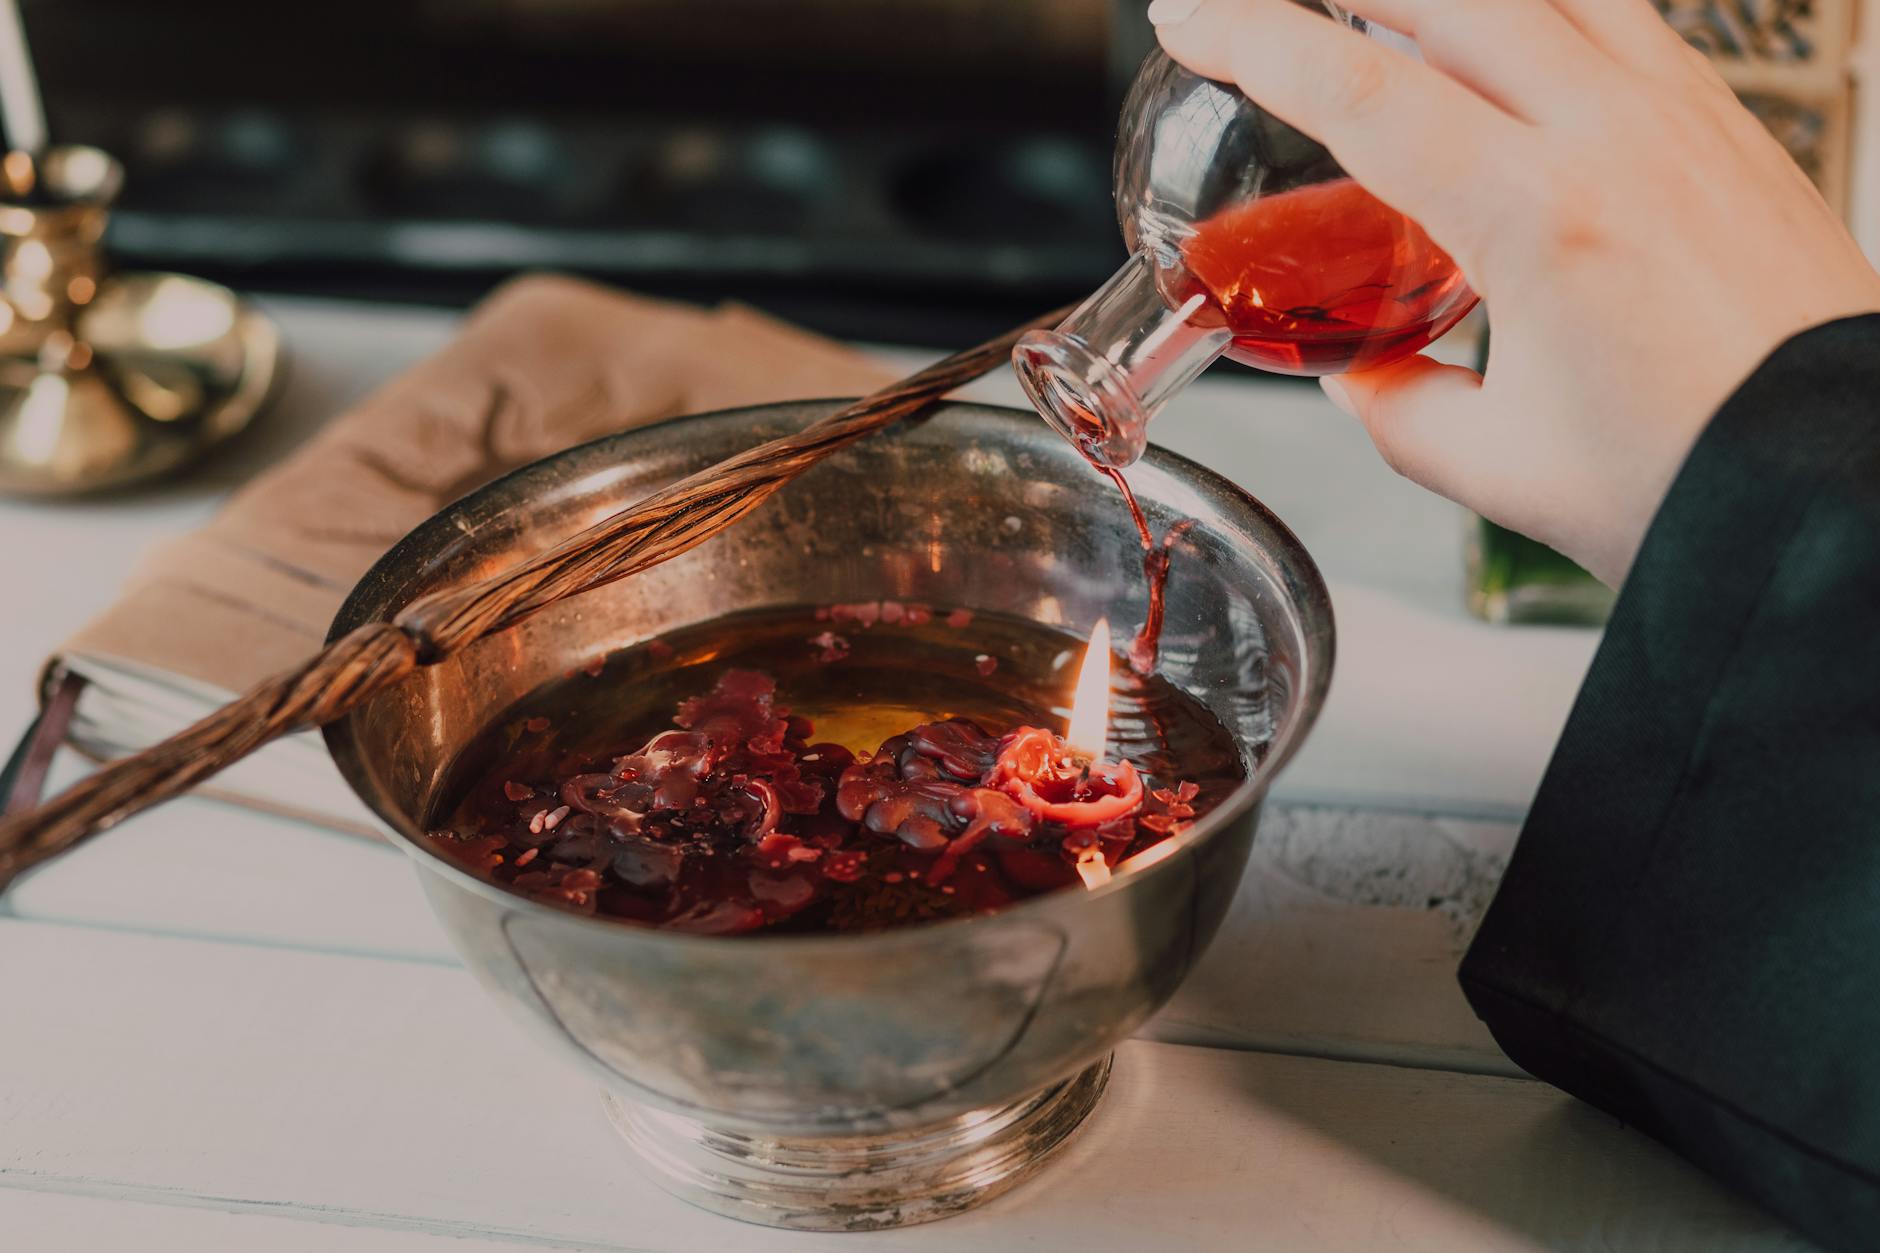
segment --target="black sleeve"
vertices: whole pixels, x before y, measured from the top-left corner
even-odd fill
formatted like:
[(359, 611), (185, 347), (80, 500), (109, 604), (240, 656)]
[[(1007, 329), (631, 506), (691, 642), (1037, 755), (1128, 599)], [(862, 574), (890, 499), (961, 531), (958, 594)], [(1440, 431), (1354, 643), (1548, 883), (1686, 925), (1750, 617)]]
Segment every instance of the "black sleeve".
[(1641, 1128), (1834, 1248), (1880, 1250), (1880, 314), (1820, 326), (1783, 344), (1718, 412), (1687, 460), (1652, 525), (1543, 782), (1503, 882), (1460, 971), (1466, 994), (1508, 1055), (1528, 1071)]

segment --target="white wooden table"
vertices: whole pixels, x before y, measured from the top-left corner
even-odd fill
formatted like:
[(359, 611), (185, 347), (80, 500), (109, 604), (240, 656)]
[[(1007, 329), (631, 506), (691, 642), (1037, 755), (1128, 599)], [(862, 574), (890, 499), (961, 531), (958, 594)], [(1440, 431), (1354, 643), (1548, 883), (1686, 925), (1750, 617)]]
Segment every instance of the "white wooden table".
[[(0, 1250), (360, 1250), (502, 1249), (715, 1250), (989, 1249), (1478, 1250), (1530, 1249), (1773, 1250), (1807, 1246), (1643, 1137), (1515, 1071), (1468, 1011), (1452, 975), (1595, 644), (1591, 632), (1490, 630), (1460, 611), (1462, 522), (1453, 509), (1391, 478), (1356, 431), (1307, 387), (1206, 379), (1159, 421), (1158, 438), (1246, 483), (1298, 531), (1331, 579), (1341, 634), (1336, 690), (1315, 741), (1281, 784), (1233, 914), (1200, 971), (1119, 1059), (1115, 1083), (1092, 1122), (1045, 1177), (980, 1211), (929, 1227), (858, 1237), (772, 1232), (691, 1211), (639, 1177), (585, 1082), (522, 1038), (456, 966), (399, 853), (355, 839), (193, 799), (149, 813), (26, 880), (0, 902)], [(378, 381), (443, 341), (453, 320), (438, 313), (276, 301), (294, 355), (288, 391), (252, 439), (186, 480), (107, 501), (0, 505), (0, 737), (25, 725), (39, 659), (104, 603), (142, 547), (199, 523), (230, 487)], [(1010, 382), (993, 380), (978, 394), (1013, 401)]]

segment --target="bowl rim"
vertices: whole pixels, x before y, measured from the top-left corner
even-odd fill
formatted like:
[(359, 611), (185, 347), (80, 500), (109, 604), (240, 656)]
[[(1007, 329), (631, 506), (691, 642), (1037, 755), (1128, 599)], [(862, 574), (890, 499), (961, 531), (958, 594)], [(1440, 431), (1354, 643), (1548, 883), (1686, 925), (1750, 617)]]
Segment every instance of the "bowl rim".
[[(419, 866), (501, 906), (569, 925), (594, 928), (623, 941), (690, 947), (705, 945), (749, 948), (757, 955), (785, 944), (797, 951), (865, 944), (896, 946), (993, 919), (1017, 919), (1065, 908), (1065, 900), (1088, 901), (1131, 890), (1130, 884), (1173, 869), (1185, 856), (1254, 807), (1302, 744), (1322, 711), (1335, 664), (1336, 632), (1330, 594), (1321, 572), (1297, 536), (1260, 500), (1224, 476), (1187, 457), (1151, 443), (1141, 462), (1182, 480), (1216, 502), (1239, 509), (1276, 541), (1268, 556), (1277, 573), (1292, 575), (1297, 585), (1281, 588), (1293, 597), (1302, 637), (1297, 714), (1269, 743), (1267, 753), (1214, 809), (1180, 833), (1125, 861), (1111, 880), (1094, 890), (1045, 892), (991, 914), (962, 916), (862, 932), (765, 935), (701, 935), (627, 923), (560, 909), (479, 878), (430, 846), (409, 816), (379, 802), (349, 732), (350, 713), (321, 727), (323, 743), (350, 790), (388, 827), (398, 843)], [(570, 446), (511, 470), (446, 505), (420, 523), (382, 554), (348, 592), (328, 632), (329, 643), (368, 621), (366, 603), (395, 570), (433, 548), (433, 537), (461, 539), (466, 532), (457, 524), (462, 512), (519, 487), (605, 445), (631, 452), (632, 445), (669, 427), (706, 422), (726, 424), (759, 416), (806, 421), (853, 401), (853, 396), (769, 402), (674, 416)], [(1030, 409), (966, 401), (941, 401), (915, 419), (923, 425), (953, 413), (1028, 425), (1042, 422)]]

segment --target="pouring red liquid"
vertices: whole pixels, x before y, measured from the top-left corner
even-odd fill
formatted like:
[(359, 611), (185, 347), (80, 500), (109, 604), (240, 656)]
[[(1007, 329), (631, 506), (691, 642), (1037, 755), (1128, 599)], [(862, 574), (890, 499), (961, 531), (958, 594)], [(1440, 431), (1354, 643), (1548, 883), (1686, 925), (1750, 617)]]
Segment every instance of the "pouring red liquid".
[[(1223, 354), (1260, 369), (1320, 376), (1381, 366), (1421, 350), (1460, 322), (1478, 300), (1454, 260), (1416, 223), (1355, 182), (1321, 143), (1289, 126), (1229, 85), (1199, 77), (1155, 51), (1139, 70), (1119, 122), (1115, 190), (1118, 223), (1131, 252), (1129, 261), (1055, 329), (1030, 331), (1014, 345), (1014, 367), (1036, 409), (1096, 466), (1121, 469), (1140, 459), (1147, 446), (1147, 427), (1167, 403)], [(1402, 46), (1410, 41), (1328, 5), (1326, 15), (1360, 34)], [(1248, 407), (1248, 421), (1257, 421), (1257, 402)]]
[(1314, 375), (1345, 372), (1391, 361), (1421, 350), (1456, 324), (1476, 302), (1455, 262), (1413, 221), (1383, 203), (1348, 177), (1260, 197), (1228, 208), (1196, 224), (1180, 249), (1191, 285), (1198, 285), (1233, 335), (1225, 354), (1250, 365), (1277, 372)]

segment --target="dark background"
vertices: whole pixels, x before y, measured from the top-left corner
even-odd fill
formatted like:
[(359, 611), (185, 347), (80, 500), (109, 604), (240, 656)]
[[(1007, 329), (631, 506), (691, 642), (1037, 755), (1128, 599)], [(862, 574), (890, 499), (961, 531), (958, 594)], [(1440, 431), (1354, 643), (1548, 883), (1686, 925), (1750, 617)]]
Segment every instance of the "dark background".
[(710, 301), (734, 296), (836, 336), (930, 344), (966, 342), (1090, 291), (1122, 260), (1110, 202), (1109, 156), (1120, 94), (1151, 36), (1131, 0), (348, 0), (279, 7), (220, 0), (27, 0), (23, 7), (56, 141), (98, 143), (125, 161), (128, 181), (110, 240), (121, 265), (191, 270), (250, 289), (464, 304), (516, 269), (554, 267), (653, 293)]

